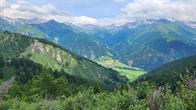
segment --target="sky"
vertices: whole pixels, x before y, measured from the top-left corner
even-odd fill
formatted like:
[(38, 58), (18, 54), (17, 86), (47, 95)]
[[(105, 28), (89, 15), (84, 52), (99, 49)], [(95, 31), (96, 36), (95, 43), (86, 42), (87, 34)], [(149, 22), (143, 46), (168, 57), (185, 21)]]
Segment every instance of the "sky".
[(60, 22), (65, 22), (72, 23), (77, 25), (84, 24), (104, 25), (119, 24), (123, 24), (129, 22), (133, 22), (137, 20), (157, 19), (161, 19), (161, 18), (174, 20), (187, 21), (196, 21), (196, 0), (0, 0), (0, 16), (5, 16), (11, 18), (22, 18), (29, 19), (33, 18), (48, 19), (46, 20), (52, 19), (56, 20)]

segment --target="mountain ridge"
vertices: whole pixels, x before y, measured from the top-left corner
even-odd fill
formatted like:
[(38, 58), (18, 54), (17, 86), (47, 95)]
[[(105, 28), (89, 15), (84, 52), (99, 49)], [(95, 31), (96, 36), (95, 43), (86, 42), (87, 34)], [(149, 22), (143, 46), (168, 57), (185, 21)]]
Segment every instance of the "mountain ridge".
[(143, 82), (147, 81), (157, 86), (164, 86), (166, 84), (172, 85), (173, 87), (177, 85), (178, 82), (188, 83), (187, 82), (183, 82), (187, 80), (186, 78), (190, 78), (194, 80), (195, 80), (196, 74), (195, 75), (196, 69), (196, 55), (194, 55), (192, 56), (186, 57), (170, 62), (167, 63), (162, 65), (155, 69), (145, 74), (140, 77), (135, 81), (133, 82), (136, 83)]
[[(108, 69), (92, 61), (80, 56), (78, 58), (78, 56), (59, 46), (53, 43), (43, 39), (38, 39), (27, 37), (23, 35), (14, 33), (4, 32), (5, 33), (0, 33), (0, 40), (1, 38), (0, 45), (0, 53), (3, 57), (7, 57), (7, 59), (18, 58), (24, 58), (29, 59), (35, 62), (51, 69), (60, 71), (61, 70), (65, 71), (68, 74), (76, 76), (87, 80), (98, 81), (106, 85), (114, 85), (121, 82), (121, 76), (117, 72), (110, 69)], [(26, 41), (26, 44), (22, 43)]]
[[(13, 26), (8, 24), (6, 29), (5, 26), (7, 24), (0, 23), (0, 31), (7, 30), (12, 32), (17, 31), (15, 32), (21, 33), (35, 37), (43, 38), (48, 39), (59, 44), (65, 48), (75, 53), (92, 60), (97, 62), (100, 57), (111, 57), (115, 60), (118, 60), (130, 66), (138, 67), (147, 70), (151, 70), (155, 68), (160, 65), (179, 58), (188, 56), (196, 53), (195, 49), (196, 41), (196, 33), (195, 28), (193, 28), (186, 22), (174, 21), (163, 19), (159, 20), (153, 20), (139, 21), (131, 23), (126, 24), (121, 26), (103, 27), (99, 27), (92, 25), (85, 27), (78, 27), (74, 25), (59, 23), (57, 21), (53, 20), (38, 24), (23, 25)], [(168, 53), (172, 54), (167, 58)], [(179, 44), (180, 48), (177, 46)]]

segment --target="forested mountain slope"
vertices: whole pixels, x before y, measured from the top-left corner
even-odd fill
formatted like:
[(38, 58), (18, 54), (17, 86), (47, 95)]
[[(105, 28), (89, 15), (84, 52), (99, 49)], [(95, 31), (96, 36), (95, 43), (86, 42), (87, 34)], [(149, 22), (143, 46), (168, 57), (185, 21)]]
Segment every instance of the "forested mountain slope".
[(4, 59), (9, 60), (15, 58), (24, 58), (29, 59), (36, 63), (40, 64), (45, 67), (50, 68), (54, 70), (58, 70), (58, 71), (62, 70), (68, 74), (73, 75), (80, 78), (92, 81), (97, 81), (107, 85), (108, 84), (114, 84), (122, 81), (119, 75), (116, 71), (111, 70), (99, 65), (98, 64), (91, 61), (82, 57), (78, 56), (51, 42), (41, 39), (37, 39), (14, 33), (4, 32), (5, 33), (0, 33), (0, 54)]
[(146, 81), (150, 82), (158, 86), (162, 86), (166, 84), (176, 85), (178, 82), (189, 83), (187, 82), (183, 82), (187, 80), (186, 77), (192, 77), (193, 79), (196, 78), (196, 55), (195, 55), (193, 56), (192, 56), (184, 58), (174, 61), (167, 63), (153, 70), (148, 73), (147, 73), (142, 76), (136, 81), (134, 82), (138, 82)]

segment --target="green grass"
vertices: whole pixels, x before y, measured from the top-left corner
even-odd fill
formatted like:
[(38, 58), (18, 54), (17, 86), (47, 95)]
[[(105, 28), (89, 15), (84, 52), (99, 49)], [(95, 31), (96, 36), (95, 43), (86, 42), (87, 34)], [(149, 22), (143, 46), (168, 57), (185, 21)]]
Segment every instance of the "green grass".
[(134, 81), (135, 80), (141, 75), (145, 73), (143, 70), (132, 70), (117, 68), (113, 68), (113, 70), (115, 70), (121, 74), (121, 75), (126, 76), (129, 80), (130, 81)]
[(129, 66), (123, 63), (118, 60), (113, 59), (112, 57), (107, 56), (103, 56), (99, 58), (97, 62), (103, 66), (108, 67), (106, 68), (111, 68), (116, 71), (120, 73), (122, 76), (126, 76), (129, 80), (129, 81), (133, 81), (137, 79), (140, 75), (144, 74), (144, 72), (145, 71), (141, 70), (122, 69), (127, 67)]
[(100, 81), (100, 83), (103, 79), (106, 80), (110, 79), (110, 80), (112, 71), (106, 68), (104, 68), (92, 62), (81, 58), (82, 59), (80, 59), (72, 54), (65, 51), (60, 48), (52, 46), (48, 44), (45, 44), (41, 42), (40, 42), (35, 45), (36, 44), (32, 44), (24, 51), (26, 52), (21, 53), (21, 57), (24, 57), (30, 59), (35, 62), (40, 64), (45, 67), (49, 67), (54, 70), (58, 70), (60, 71), (62, 69), (68, 74), (74, 75), (84, 79)]
[(63, 67), (59, 65), (58, 65), (56, 61), (48, 54), (33, 54), (31, 58), (34, 60), (32, 61), (36, 61), (35, 62), (43, 65), (47, 67), (53, 68), (59, 70)]
[(118, 60), (113, 59), (112, 57), (107, 56), (103, 56), (101, 57), (97, 60), (98, 63), (106, 67), (112, 68), (117, 67), (121, 67), (121, 68), (129, 66), (123, 63)]
[[(60, 70), (62, 69), (66, 71), (64, 72), (72, 73), (73, 67), (74, 69), (76, 65), (77, 67), (77, 62), (71, 54), (67, 53), (64, 51), (58, 48), (45, 44), (39, 43), (44, 47), (43, 52), (31, 52), (32, 48), (36, 48), (32, 46), (34, 45), (29, 46), (24, 53), (21, 54), (21, 57), (28, 57), (29, 54), (30, 56), (29, 58), (35, 62), (40, 64), (46, 67), (50, 67), (52, 69), (56, 70)], [(66, 63), (67, 63), (70, 65), (65, 68), (62, 66)], [(59, 61), (57, 61), (57, 53), (58, 55), (59, 56), (61, 60)], [(50, 49), (48, 50), (50, 51), (46, 51), (46, 48)]]

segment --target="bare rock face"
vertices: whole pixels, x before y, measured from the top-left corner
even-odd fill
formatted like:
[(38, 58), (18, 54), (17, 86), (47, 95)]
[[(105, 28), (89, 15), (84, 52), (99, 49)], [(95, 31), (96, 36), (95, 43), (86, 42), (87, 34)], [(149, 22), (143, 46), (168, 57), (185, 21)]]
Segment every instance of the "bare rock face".
[(66, 54), (61, 50), (59, 49), (55, 49), (54, 51), (54, 47), (46, 44), (41, 43), (37, 40), (36, 39), (32, 45), (31, 52), (33, 53), (44, 54), (48, 55), (52, 55), (53, 60), (54, 59), (58, 62), (62, 62), (63, 60), (62, 56)]
[[(44, 45), (37, 40), (35, 40), (33, 44), (31, 52), (34, 53), (42, 53), (43, 55), (44, 51)], [(47, 50), (49, 50), (48, 48)]]
[(193, 80), (189, 82), (189, 86), (191, 89), (195, 89), (196, 91), (196, 79)]
[(60, 54), (56, 54), (56, 57), (55, 58), (57, 62), (61, 62), (62, 60)]

